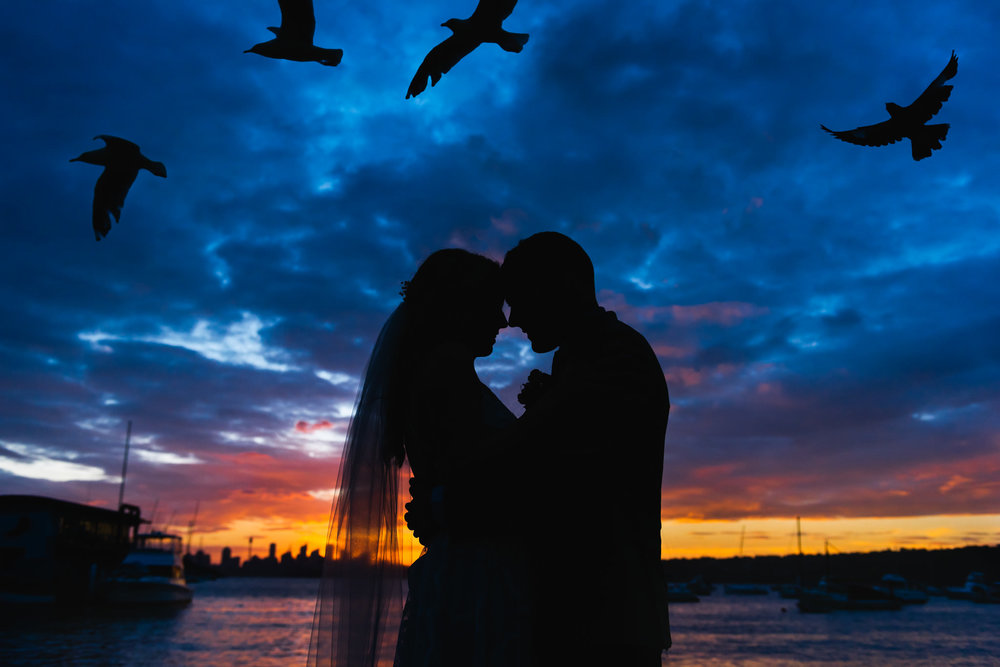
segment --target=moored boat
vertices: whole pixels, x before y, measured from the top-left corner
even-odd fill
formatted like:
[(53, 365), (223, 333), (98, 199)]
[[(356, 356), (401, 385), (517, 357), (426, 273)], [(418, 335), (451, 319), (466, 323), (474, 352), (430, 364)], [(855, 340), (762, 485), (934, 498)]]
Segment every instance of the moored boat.
[(991, 604), (1000, 604), (1000, 584), (994, 584), (986, 590), (980, 595), (975, 598), (973, 602)]
[(124, 504), (116, 511), (48, 497), (28, 495), (2, 495), (0, 499), (0, 602), (81, 603), (93, 601), (98, 595), (105, 577), (122, 562), (128, 551), (133, 535), (141, 522), (138, 507)]
[(945, 589), (945, 594), (949, 599), (972, 600), (984, 596), (987, 589), (984, 576), (982, 572), (970, 572), (963, 586), (961, 587), (949, 587)]
[(724, 584), (724, 592), (729, 595), (769, 595), (769, 590), (767, 586), (759, 584)]
[(895, 598), (904, 604), (924, 604), (929, 600), (929, 596), (927, 592), (910, 584), (906, 579), (899, 575), (895, 574), (885, 574), (881, 579), (881, 583), (873, 588), (878, 591)]
[(899, 610), (904, 605), (900, 600), (878, 590), (873, 586), (857, 583), (831, 583), (825, 578), (821, 578), (816, 588), (802, 589), (797, 604), (799, 611), (807, 613), (827, 612), (841, 610), (871, 611), (882, 610)]
[(783, 599), (798, 599), (802, 592), (802, 587), (796, 583), (786, 583), (778, 586), (778, 590), (779, 596)]
[(703, 575), (700, 574), (696, 575), (686, 583), (687, 588), (698, 597), (710, 595), (714, 589), (714, 585), (706, 581)]
[(669, 603), (692, 602), (700, 602), (699, 596), (692, 591), (688, 584), (680, 582), (668, 583), (668, 594), (667, 598)]
[(145, 605), (186, 604), (192, 600), (193, 594), (185, 579), (181, 555), (182, 545), (182, 536), (156, 531), (137, 535), (135, 543), (122, 563), (109, 579), (105, 597), (108, 602), (114, 604), (141, 604)]

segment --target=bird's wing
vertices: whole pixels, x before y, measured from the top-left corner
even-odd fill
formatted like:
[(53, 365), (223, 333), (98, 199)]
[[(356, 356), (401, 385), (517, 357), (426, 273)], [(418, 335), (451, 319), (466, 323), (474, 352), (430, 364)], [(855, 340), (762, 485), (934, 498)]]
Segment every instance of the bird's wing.
[(821, 124), (821, 128), (837, 138), (849, 143), (862, 146), (884, 146), (903, 139), (902, 124), (891, 119), (874, 125), (864, 126), (845, 131), (833, 131)]
[(282, 18), (278, 35), (283, 39), (305, 42), (312, 44), (315, 30), (315, 19), (312, 0), (278, 0)]
[(440, 77), (478, 46), (479, 42), (472, 41), (453, 35), (433, 48), (423, 60), (409, 86), (406, 98), (416, 96), (426, 88), (427, 78), (431, 78), (432, 86), (436, 84)]
[(957, 66), (958, 60), (956, 55), (953, 51), (949, 62), (938, 76), (909, 107), (914, 113), (914, 118), (920, 123), (925, 123), (939, 112), (944, 102), (948, 100), (953, 87), (952, 85), (945, 85), (945, 82), (957, 74)]
[(113, 150), (121, 151), (125, 149), (139, 151), (139, 146), (133, 142), (111, 135), (106, 135), (102, 134), (94, 137), (94, 139), (102, 139), (105, 143), (107, 147)]
[(117, 219), (124, 204), (126, 196), (138, 173), (138, 168), (123, 168), (119, 166), (111, 165), (106, 167), (97, 181), (94, 192), (94, 204), (95, 210), (99, 207), (112, 212)]
[(470, 20), (487, 20), (491, 22), (503, 22), (512, 12), (518, 0), (480, 0)]
[(107, 235), (111, 228), (111, 223), (109, 211), (101, 205), (96, 196), (95, 197), (92, 206), (92, 226), (95, 234), (95, 238), (98, 242)]

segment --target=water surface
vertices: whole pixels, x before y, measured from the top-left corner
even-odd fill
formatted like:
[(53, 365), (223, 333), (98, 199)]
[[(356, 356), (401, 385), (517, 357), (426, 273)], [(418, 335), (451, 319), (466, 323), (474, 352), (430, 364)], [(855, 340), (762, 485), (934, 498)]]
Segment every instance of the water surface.
[[(194, 603), (184, 608), (162, 612), (9, 608), (0, 611), (0, 665), (196, 665), (205, 667), (304, 665), (307, 654), (317, 581), (310, 579), (256, 579), (236, 578), (196, 584)], [(663, 665), (740, 665), (750, 667), (778, 667), (786, 665), (950, 665), (963, 666), (1000, 665), (1000, 606), (933, 598), (928, 604), (886, 612), (836, 612), (828, 614), (800, 614), (793, 600), (784, 600), (774, 595), (750, 598), (717, 593), (698, 602), (671, 606), (674, 645)], [(567, 647), (567, 666), (573, 665), (574, 648)]]

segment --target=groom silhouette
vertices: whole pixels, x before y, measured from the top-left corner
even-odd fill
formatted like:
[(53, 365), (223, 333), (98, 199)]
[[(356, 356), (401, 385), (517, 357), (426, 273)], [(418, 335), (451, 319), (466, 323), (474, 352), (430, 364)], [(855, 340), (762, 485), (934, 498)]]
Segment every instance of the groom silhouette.
[(483, 531), (525, 542), (528, 560), (533, 665), (546, 667), (568, 664), (616, 667), (661, 665), (661, 652), (670, 646), (665, 580), (660, 558), (660, 492), (669, 400), (664, 374), (646, 339), (597, 303), (592, 262), (582, 247), (564, 234), (544, 231), (523, 240), (506, 254), (501, 268), (510, 325), (522, 329), (536, 353), (555, 351), (550, 378), (532, 389), (526, 412), (505, 434), (488, 458), (475, 461), (443, 489), (430, 493), (415, 485), (407, 523), (418, 536), (434, 530), (431, 515), (443, 520), (445, 530), (454, 535)]

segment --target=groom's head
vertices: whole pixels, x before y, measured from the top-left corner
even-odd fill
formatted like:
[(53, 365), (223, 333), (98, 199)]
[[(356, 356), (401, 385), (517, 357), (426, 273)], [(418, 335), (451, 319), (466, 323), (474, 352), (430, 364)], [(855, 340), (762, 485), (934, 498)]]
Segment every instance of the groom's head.
[(547, 352), (561, 345), (567, 336), (585, 315), (597, 308), (593, 263), (581, 246), (568, 237), (557, 232), (542, 232), (522, 240), (506, 254), (502, 266), (502, 275), (506, 300), (510, 307), (509, 325), (521, 328), (529, 338), (534, 352)]

